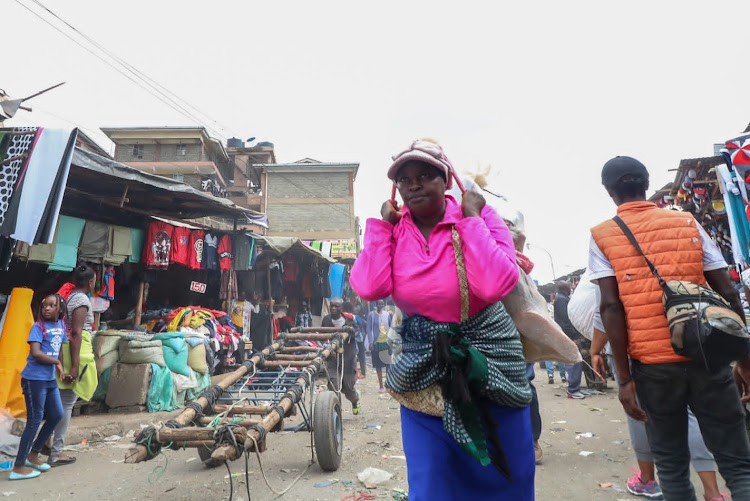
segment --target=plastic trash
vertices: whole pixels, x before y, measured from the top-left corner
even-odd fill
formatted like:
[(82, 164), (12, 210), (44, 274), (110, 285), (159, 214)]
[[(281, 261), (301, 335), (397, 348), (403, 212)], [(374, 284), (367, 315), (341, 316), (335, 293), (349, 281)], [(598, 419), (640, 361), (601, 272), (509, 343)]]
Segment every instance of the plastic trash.
[(376, 485), (380, 484), (387, 481), (393, 477), (393, 474), (377, 468), (368, 467), (361, 472), (357, 475), (358, 479), (365, 484)]
[(580, 451), (579, 454), (580, 456), (587, 457), (593, 454), (595, 454), (591, 451)]

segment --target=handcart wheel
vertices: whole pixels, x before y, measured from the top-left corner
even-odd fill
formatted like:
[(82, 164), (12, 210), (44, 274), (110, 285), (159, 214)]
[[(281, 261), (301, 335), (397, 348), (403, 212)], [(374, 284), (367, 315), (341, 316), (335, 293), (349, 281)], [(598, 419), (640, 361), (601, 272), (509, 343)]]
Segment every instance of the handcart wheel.
[(341, 406), (337, 394), (332, 391), (327, 391), (318, 395), (315, 403), (313, 421), (313, 434), (315, 449), (320, 466), (325, 471), (337, 471), (340, 465), (343, 447), (343, 425), (341, 413)]
[(211, 456), (214, 450), (213, 448), (208, 448), (204, 446), (197, 448), (199, 456), (204, 465), (211, 468), (216, 467), (222, 464), (222, 462), (214, 459)]

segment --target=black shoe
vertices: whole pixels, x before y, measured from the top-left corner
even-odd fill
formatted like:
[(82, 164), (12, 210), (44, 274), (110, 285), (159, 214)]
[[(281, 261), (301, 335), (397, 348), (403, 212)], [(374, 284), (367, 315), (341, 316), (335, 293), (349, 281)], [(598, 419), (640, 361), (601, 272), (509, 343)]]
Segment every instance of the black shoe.
[(48, 456), (52, 455), (51, 454), (51, 450), (45, 443), (42, 448), (40, 452), (40, 454)]
[(567, 378), (565, 377), (561, 377), (561, 379), (562, 383), (566, 383), (567, 382)]
[(553, 376), (549, 376), (548, 379), (548, 384), (554, 384), (554, 378)]
[(76, 459), (75, 457), (70, 457), (67, 459), (61, 459), (57, 458), (49, 457), (47, 461), (48, 464), (52, 467), (61, 466), (70, 464), (75, 463)]

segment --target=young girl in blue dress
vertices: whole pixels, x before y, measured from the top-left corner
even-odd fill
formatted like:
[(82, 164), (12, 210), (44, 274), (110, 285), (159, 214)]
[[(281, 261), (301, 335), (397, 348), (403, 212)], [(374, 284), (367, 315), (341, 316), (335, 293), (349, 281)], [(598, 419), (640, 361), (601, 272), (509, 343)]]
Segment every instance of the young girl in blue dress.
[[(60, 347), (67, 339), (64, 301), (58, 294), (46, 296), (39, 307), (36, 323), (31, 328), (28, 340), (30, 348), (26, 366), (22, 372), (22, 387), (25, 399), (27, 414), (26, 426), (21, 437), (18, 453), (14, 467), (10, 474), (10, 480), (17, 480), (35, 478), (42, 472), (50, 469), (50, 465), (39, 458), (39, 453), (62, 417), (63, 411), (58, 385), (55, 379), (55, 370), (64, 378), (63, 366), (60, 357)], [(37, 437), (37, 432), (43, 420), (45, 421)]]

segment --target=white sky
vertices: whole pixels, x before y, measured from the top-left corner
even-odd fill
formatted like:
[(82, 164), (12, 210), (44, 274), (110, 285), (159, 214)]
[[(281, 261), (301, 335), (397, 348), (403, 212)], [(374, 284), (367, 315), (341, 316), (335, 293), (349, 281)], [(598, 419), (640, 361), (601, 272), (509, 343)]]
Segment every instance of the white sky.
[[(641, 159), (650, 170), (654, 190), (672, 179), (680, 159), (713, 155), (713, 144), (737, 135), (750, 122), (750, 68), (745, 61), (750, 34), (745, 22), (750, 14), (750, 2), (647, 1), (413, 2), (217, 2), (46, 0), (46, 5), (85, 34), (226, 127), (213, 124), (224, 135), (274, 142), (278, 162), (291, 162), (307, 156), (322, 161), (359, 161), (361, 165), (355, 188), (356, 212), (361, 218), (376, 217), (391, 188), (384, 174), (391, 157), (414, 138), (428, 136), (438, 139), (457, 168), (471, 170), (481, 163), (493, 165), (493, 188), (509, 197), (526, 215), (528, 242), (551, 252), (558, 276), (587, 264), (588, 228), (613, 214), (615, 207), (600, 184), (601, 165), (611, 157), (622, 153)], [(4, 51), (0, 86), (18, 98), (63, 80), (68, 84), (29, 102), (34, 113), (21, 112), (5, 125), (79, 126), (106, 146), (99, 126), (190, 125), (196, 123), (168, 107), (11, 0), (0, 0)], [(532, 276), (543, 283), (552, 278), (548, 255), (534, 248), (528, 253), (538, 266)], [(39, 12), (32, 0), (18, 0)]]

